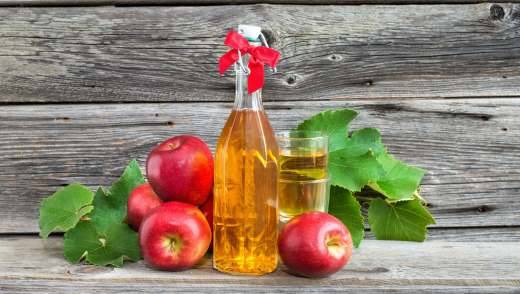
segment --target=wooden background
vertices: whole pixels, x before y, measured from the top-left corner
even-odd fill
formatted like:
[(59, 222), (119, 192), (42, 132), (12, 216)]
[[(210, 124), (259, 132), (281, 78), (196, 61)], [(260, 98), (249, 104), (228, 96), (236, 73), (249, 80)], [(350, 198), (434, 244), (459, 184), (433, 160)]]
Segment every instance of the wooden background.
[(39, 201), (60, 187), (75, 180), (92, 186), (107, 185), (117, 177), (132, 157), (142, 162), (153, 145), (170, 136), (186, 133), (198, 134), (213, 147), (231, 107), (234, 87), (233, 75), (217, 76), (217, 58), (227, 50), (222, 44), (226, 31), (240, 23), (261, 24), (271, 45), (280, 50), (283, 56), (278, 73), (267, 78), (264, 94), (266, 108), (275, 129), (294, 127), (298, 121), (324, 109), (350, 106), (361, 113), (353, 127), (376, 127), (381, 129), (384, 141), (397, 157), (428, 170), (423, 183), (423, 192), (437, 221), (430, 229), (430, 240), (451, 241), (520, 241), (520, 3), (481, 3), (471, 0), (310, 0), (264, 1), (248, 0), (243, 2), (220, 0), (0, 0), (0, 235), (8, 240), (21, 234), (33, 236), (38, 232), (37, 222)]

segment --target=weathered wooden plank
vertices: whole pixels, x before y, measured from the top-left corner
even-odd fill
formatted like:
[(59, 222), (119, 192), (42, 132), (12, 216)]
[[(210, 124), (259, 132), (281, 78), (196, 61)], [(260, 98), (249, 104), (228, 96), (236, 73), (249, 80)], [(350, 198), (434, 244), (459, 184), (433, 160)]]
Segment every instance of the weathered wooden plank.
[(266, 97), (271, 100), (320, 100), (348, 98), (414, 97), (465, 97), (514, 96), (520, 94), (520, 6), (516, 4), (485, 4), (470, 5), (343, 6), (259, 5), (175, 7), (108, 7), (5, 8), (0, 11), (0, 102), (165, 101), (230, 101), (234, 84), (232, 76), (219, 77), (216, 70), (217, 58), (227, 50), (222, 44), (225, 31), (241, 23), (262, 24), (270, 41), (284, 56), (279, 66), (279, 74), (267, 78)]
[(231, 293), (248, 291), (257, 291), (266, 293), (281, 292), (354, 292), (403, 291), (409, 293), (416, 293), (421, 290), (436, 290), (450, 293), (487, 292), (491, 293), (519, 291), (520, 287), (520, 257), (517, 253), (520, 249), (520, 244), (512, 242), (483, 243), (479, 242), (459, 243), (434, 241), (425, 243), (378, 241), (365, 241), (360, 249), (356, 250), (349, 265), (331, 277), (323, 279), (307, 279), (289, 275), (283, 267), (273, 274), (260, 277), (232, 276), (219, 273), (212, 269), (209, 257), (202, 262), (199, 268), (177, 273), (155, 271), (144, 266), (142, 262), (125, 264), (124, 268), (114, 269), (110, 268), (68, 264), (62, 257), (62, 238), (53, 238), (43, 242), (34, 237), (16, 237), (0, 239), (0, 289), (12, 293), (41, 292), (51, 291), (55, 293), (100, 291), (104, 293), (138, 292), (185, 291), (220, 293)]
[[(449, 228), (436, 227), (429, 229), (427, 241), (439, 241), (462, 242), (507, 242), (520, 241), (520, 227), (471, 227)], [(366, 239), (373, 240), (376, 239), (371, 232), (367, 231), (365, 237)]]
[[(108, 5), (191, 5), (209, 5), (242, 4), (292, 4), (315, 5), (345, 5), (352, 4), (356, 5), (361, 4), (433, 4), (488, 3), (492, 3), (495, 1), (483, 0), (260, 0), (242, 0), (238, 2), (235, 0), (199, 0), (195, 1), (185, 0), (0, 0), (0, 7), (3, 6), (85, 6)], [(511, 3), (518, 3), (520, 0), (510, 0)]]
[[(293, 127), (299, 121), (325, 109), (347, 107), (355, 108), (361, 113), (352, 128), (376, 127), (381, 129), (384, 141), (392, 152), (399, 158), (428, 170), (421, 192), (429, 201), (437, 222), (437, 227), (520, 226), (520, 197), (520, 161), (518, 154), (520, 147), (520, 121), (517, 117), (520, 106), (520, 99), (503, 99), (404, 100), (392, 102), (368, 100), (325, 102), (289, 102), (267, 103), (266, 107), (275, 128), (279, 130)], [(0, 107), (0, 216), (0, 232), (37, 232), (37, 209), (41, 198), (67, 183), (78, 181), (92, 186), (108, 184), (116, 178), (130, 158), (137, 158), (142, 164), (150, 148), (165, 138), (183, 133), (198, 134), (213, 147), (231, 107), (228, 103), (151, 103), (147, 104), (57, 105), (24, 105)]]

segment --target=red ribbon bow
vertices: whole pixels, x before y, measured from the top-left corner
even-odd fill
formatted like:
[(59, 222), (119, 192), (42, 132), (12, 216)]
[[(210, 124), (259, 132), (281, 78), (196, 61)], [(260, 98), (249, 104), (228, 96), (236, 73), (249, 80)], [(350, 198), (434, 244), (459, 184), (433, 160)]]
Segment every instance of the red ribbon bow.
[(248, 66), (250, 70), (250, 74), (248, 78), (248, 93), (250, 94), (262, 88), (264, 81), (264, 64), (266, 64), (273, 68), (275, 67), (280, 57), (280, 53), (274, 49), (262, 46), (251, 46), (247, 40), (237, 32), (233, 30), (230, 30), (227, 35), (224, 44), (232, 48), (232, 49), (219, 58), (219, 71), (221, 75), (233, 64), (238, 61), (239, 57), (238, 53), (239, 49), (242, 56), (249, 53), (250, 55)]

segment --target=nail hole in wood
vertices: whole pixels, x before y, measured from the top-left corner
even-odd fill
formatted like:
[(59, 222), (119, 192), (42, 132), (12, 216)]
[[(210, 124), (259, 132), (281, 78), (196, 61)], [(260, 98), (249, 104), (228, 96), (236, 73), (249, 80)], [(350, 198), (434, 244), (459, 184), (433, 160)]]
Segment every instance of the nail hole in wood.
[(504, 18), (505, 14), (504, 10), (500, 5), (494, 4), (490, 6), (490, 16), (492, 20), (501, 20)]
[(167, 124), (168, 126), (172, 126), (175, 124), (171, 121), (168, 121)]
[(338, 61), (342, 60), (342, 56), (337, 54), (333, 54), (329, 56), (329, 60), (334, 61)]
[(502, 78), (505, 79), (508, 77), (505, 75), (503, 75)]
[(485, 205), (483, 205), (479, 207), (478, 206), (477, 211), (480, 213), (482, 213), (492, 210), (489, 206)]
[(365, 82), (365, 85), (368, 86), (372, 86), (373, 85), (373, 81), (371, 80), (369, 80)]
[(490, 116), (488, 115), (482, 115), (481, 118), (483, 121), (489, 121), (490, 120)]
[(160, 115), (157, 113), (156, 112), (154, 116), (157, 117)]
[(508, 128), (504, 127), (503, 126), (502, 131), (508, 131)]

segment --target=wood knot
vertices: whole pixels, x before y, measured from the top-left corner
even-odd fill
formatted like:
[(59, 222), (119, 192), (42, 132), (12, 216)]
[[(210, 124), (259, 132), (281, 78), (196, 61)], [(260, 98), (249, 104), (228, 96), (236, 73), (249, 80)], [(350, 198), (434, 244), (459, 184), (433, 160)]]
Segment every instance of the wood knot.
[(505, 11), (504, 11), (503, 7), (497, 4), (493, 4), (490, 8), (490, 18), (493, 20), (499, 20), (499, 21), (503, 19), (505, 15)]
[(332, 54), (327, 58), (330, 60), (336, 62), (340, 61), (344, 58), (340, 55), (336, 54)]
[(291, 86), (293, 86), (298, 83), (299, 80), (301, 80), (301, 76), (300, 76), (296, 74), (289, 74), (288, 76), (287, 74), (286, 80), (285, 78), (287, 84)]
[(171, 121), (167, 121), (167, 125), (169, 126), (173, 126), (175, 124)]

